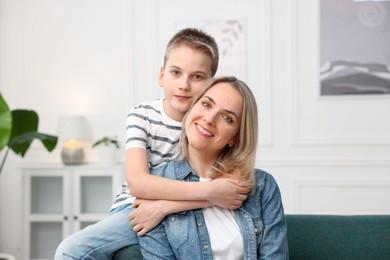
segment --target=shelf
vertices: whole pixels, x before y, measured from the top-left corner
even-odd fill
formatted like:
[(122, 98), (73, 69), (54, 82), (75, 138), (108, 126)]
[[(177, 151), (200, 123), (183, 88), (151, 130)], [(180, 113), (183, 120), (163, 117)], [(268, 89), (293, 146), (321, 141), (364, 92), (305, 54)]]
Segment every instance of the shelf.
[(79, 230), (97, 222), (109, 215), (109, 209), (116, 194), (117, 189), (121, 186), (125, 175), (124, 167), (120, 165), (108, 166), (89, 165), (73, 166), (65, 166), (57, 164), (31, 164), (21, 168), (23, 176), (23, 214), (23, 230), (24, 234), (23, 255), (23, 259), (34, 259), (38, 260), (53, 259), (55, 251), (60, 242), (67, 236)]

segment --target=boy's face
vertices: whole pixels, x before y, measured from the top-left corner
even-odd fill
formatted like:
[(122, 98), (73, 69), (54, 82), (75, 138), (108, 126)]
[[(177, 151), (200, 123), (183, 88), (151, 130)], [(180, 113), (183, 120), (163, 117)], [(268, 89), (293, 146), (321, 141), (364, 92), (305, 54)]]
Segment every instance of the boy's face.
[(201, 91), (205, 86), (207, 80), (211, 78), (211, 73), (212, 59), (204, 53), (190, 48), (185, 45), (180, 45), (170, 50), (165, 66), (161, 70), (159, 76), (159, 81), (160, 85), (164, 90), (165, 99), (164, 104), (164, 109), (168, 116), (177, 121), (181, 121), (184, 115), (188, 110), (192, 101)]

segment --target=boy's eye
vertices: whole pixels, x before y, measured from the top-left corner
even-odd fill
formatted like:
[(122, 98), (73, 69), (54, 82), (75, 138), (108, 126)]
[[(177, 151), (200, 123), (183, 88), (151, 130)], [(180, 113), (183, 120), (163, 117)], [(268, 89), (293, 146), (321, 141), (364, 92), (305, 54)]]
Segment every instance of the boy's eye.
[(205, 78), (201, 75), (197, 74), (193, 76), (193, 79), (197, 81), (203, 80)]
[(180, 72), (178, 70), (174, 70), (171, 72), (173, 76), (180, 76)]

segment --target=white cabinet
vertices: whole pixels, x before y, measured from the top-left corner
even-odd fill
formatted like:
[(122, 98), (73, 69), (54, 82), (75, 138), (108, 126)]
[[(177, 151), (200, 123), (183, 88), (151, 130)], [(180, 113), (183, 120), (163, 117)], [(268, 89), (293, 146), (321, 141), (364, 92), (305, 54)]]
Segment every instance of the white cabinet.
[(58, 245), (66, 236), (102, 219), (108, 215), (109, 209), (118, 189), (123, 181), (125, 174), (123, 165), (108, 166), (92, 165), (68, 166), (49, 164), (37, 164), (37, 165), (22, 166), (23, 186), (24, 195), (23, 200), (23, 237), (24, 241), (23, 252), (23, 259), (53, 259), (55, 251)]

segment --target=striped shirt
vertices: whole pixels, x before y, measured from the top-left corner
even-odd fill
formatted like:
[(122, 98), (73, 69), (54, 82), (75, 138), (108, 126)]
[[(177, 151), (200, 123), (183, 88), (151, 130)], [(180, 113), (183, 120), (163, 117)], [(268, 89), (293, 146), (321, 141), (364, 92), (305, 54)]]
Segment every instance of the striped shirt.
[[(126, 139), (126, 150), (132, 148), (141, 148), (146, 149), (148, 158), (149, 170), (153, 169), (166, 163), (179, 152), (179, 140), (181, 133), (181, 122), (176, 121), (168, 117), (164, 111), (163, 106), (163, 99), (158, 99), (153, 101), (144, 103), (132, 108), (127, 116)], [(131, 194), (127, 182), (124, 182), (118, 191), (117, 196), (110, 210), (112, 210), (122, 205), (134, 203), (133, 202), (135, 198)]]

